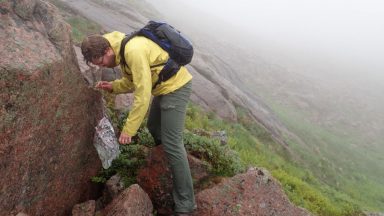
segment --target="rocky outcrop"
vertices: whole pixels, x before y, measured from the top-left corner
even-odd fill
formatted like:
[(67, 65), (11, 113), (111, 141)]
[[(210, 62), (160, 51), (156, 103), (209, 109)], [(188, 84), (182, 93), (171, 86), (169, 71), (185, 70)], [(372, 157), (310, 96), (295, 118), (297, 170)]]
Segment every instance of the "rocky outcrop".
[(68, 215), (75, 204), (95, 197), (98, 190), (90, 182), (90, 177), (96, 175), (101, 166), (95, 150), (92, 144), (94, 132), (94, 127), (102, 114), (100, 94), (87, 87), (80, 73), (70, 37), (70, 26), (64, 22), (58, 14), (57, 9), (47, 2), (38, 0), (28, 0), (16, 1), (6, 0), (0, 2), (0, 86), (2, 90), (0, 94), (0, 184), (1, 188), (0, 205), (0, 215), (15, 215), (19, 212), (23, 212), (29, 215)]
[(231, 101), (224, 97), (224, 96), (220, 89), (216, 84), (202, 76), (198, 70), (194, 67), (188, 65), (188, 69), (193, 76), (193, 91), (191, 96), (191, 100), (195, 103), (200, 105), (204, 110), (212, 112), (224, 119), (232, 121), (237, 121), (237, 115), (235, 107)]
[(270, 176), (266, 170), (256, 168), (252, 168), (246, 173), (237, 175), (231, 178), (225, 179), (219, 184), (209, 189), (204, 190), (198, 193), (196, 197), (198, 207), (196, 212), (192, 215), (209, 215), (213, 216), (226, 215), (242, 215), (246, 216), (250, 215), (265, 216), (269, 215), (282, 216), (307, 216), (311, 215), (309, 212), (292, 204), (284, 193), (279, 183)]
[[(306, 210), (292, 204), (284, 193), (281, 186), (266, 170), (258, 168), (250, 168), (246, 173), (242, 173), (232, 177), (221, 177), (213, 176), (209, 173), (210, 167), (200, 160), (188, 154), (189, 162), (193, 179), (197, 206), (197, 209), (190, 215), (203, 216), (242, 215), (268, 216), (272, 215), (279, 216), (310, 216), (311, 214)], [(95, 212), (94, 201), (91, 201), (77, 205), (72, 211), (77, 213), (82, 211), (84, 215), (151, 215), (154, 208), (156, 215), (173, 215), (173, 201), (171, 196), (172, 190), (172, 177), (162, 145), (149, 149), (147, 153), (147, 161), (145, 165), (139, 169), (137, 179), (138, 184), (130, 186), (129, 188), (124, 190), (119, 176), (115, 175), (108, 180), (102, 197), (96, 203), (102, 203), (97, 205), (101, 210)]]

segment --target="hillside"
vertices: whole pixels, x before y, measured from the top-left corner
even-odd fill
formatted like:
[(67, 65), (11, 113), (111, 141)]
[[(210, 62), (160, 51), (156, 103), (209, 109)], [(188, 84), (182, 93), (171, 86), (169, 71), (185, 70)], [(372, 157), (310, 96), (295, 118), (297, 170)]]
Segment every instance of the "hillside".
[[(379, 113), (383, 103), (377, 100), (379, 92), (369, 91), (362, 87), (359, 95), (351, 94), (349, 90), (357, 88), (357, 83), (346, 83), (341, 79), (335, 79), (330, 82), (323, 82), (325, 77), (312, 77), (306, 74), (304, 69), (293, 71), (273, 62), (269, 62), (260, 57), (261, 53), (247, 49), (225, 39), (218, 40), (211, 35), (201, 31), (209, 27), (209, 20), (201, 26), (199, 22), (193, 23), (189, 20), (171, 20), (190, 36), (196, 47), (196, 54), (190, 68), (195, 78), (195, 86), (192, 99), (208, 111), (212, 111), (227, 119), (244, 121), (241, 115), (245, 114), (253, 119), (253, 123), (245, 122), (249, 125), (256, 124), (266, 129), (278, 143), (282, 144), (284, 151), (275, 150), (281, 155), (304, 169), (308, 169), (324, 184), (357, 200), (364, 209), (373, 210), (380, 210), (382, 205), (382, 177), (383, 163), (377, 163), (383, 160), (381, 139), (383, 127), (382, 118), (371, 113)], [(111, 0), (92, 3), (98, 10), (102, 7), (113, 8), (115, 13), (102, 19), (95, 17), (96, 12), (89, 8), (82, 12), (87, 17), (96, 21), (105, 26), (107, 30), (112, 28), (108, 20), (116, 20), (116, 14), (121, 14), (130, 18), (118, 24), (114, 29), (124, 31), (137, 28), (149, 19), (156, 19), (165, 17), (151, 6), (141, 1), (128, 1)], [(66, 1), (80, 11), (87, 1), (80, 3)], [(219, 34), (225, 34), (220, 26), (216, 26)], [(186, 17), (194, 11), (182, 11)], [(347, 103), (339, 103), (341, 98)], [(369, 115), (358, 115), (365, 112)], [(199, 14), (202, 18), (206, 14)]]
[[(262, 58), (260, 50), (243, 48), (232, 41), (210, 35), (183, 19), (168, 20), (192, 38), (196, 51), (193, 62), (187, 67), (194, 77), (193, 104), (188, 105), (184, 143), (192, 158), (197, 187), (199, 208), (195, 215), (307, 215), (311, 213), (317, 215), (376, 215), (364, 212), (384, 211), (383, 160), (383, 126), (381, 93), (358, 85), (362, 82), (343, 82), (342, 78), (324, 82), (324, 77), (314, 77), (305, 73), (305, 69), (293, 70)], [(148, 214), (162, 215), (162, 208), (171, 208), (168, 194), (160, 187), (153, 193), (152, 177), (163, 183), (170, 179), (159, 148), (154, 148), (147, 130), (142, 127), (133, 145), (121, 147), (123, 152), (110, 169), (101, 169), (92, 141), (95, 125), (103, 114), (108, 113), (117, 129), (128, 113), (102, 107), (101, 94), (92, 90), (92, 81), (109, 78), (100, 76), (76, 59), (76, 46), (86, 34), (114, 30), (129, 32), (142, 26), (149, 19), (161, 19), (165, 17), (155, 6), (139, 0), (86, 0), (82, 1), (50, 0), (61, 9), (62, 18), (56, 8), (47, 2), (39, 1), (4, 1), (0, 3), (0, 35), (3, 58), (0, 62), (0, 84), (5, 90), (0, 96), (1, 103), (0, 146), (1, 184), (0, 214), (10, 215), (25, 212), (35, 215), (44, 215), (48, 212), (57, 215), (67, 215), (74, 204), (90, 199), (93, 214), (113, 212), (115, 208), (129, 207)], [(100, 184), (116, 173), (121, 175), (123, 183), (132, 193), (123, 192), (103, 210), (95, 199), (100, 198)], [(147, 167), (141, 167), (143, 157), (139, 154), (147, 154)], [(136, 203), (134, 198), (139, 194), (146, 203)], [(348, 89), (358, 89), (359, 94), (352, 94)], [(111, 95), (102, 93), (107, 102)], [(80, 72), (90, 75), (84, 79)], [(217, 32), (226, 33), (218, 26)], [(364, 84), (378, 85), (377, 81)], [(126, 110), (128, 102), (121, 104)], [(212, 166), (205, 171), (201, 167)], [(196, 20), (205, 20), (203, 15)], [(143, 204), (144, 209), (135, 209)], [(148, 195), (139, 188), (144, 187)], [(138, 180), (140, 187), (134, 185)], [(185, 16), (193, 10), (187, 10)], [(153, 212), (151, 200), (155, 208)]]

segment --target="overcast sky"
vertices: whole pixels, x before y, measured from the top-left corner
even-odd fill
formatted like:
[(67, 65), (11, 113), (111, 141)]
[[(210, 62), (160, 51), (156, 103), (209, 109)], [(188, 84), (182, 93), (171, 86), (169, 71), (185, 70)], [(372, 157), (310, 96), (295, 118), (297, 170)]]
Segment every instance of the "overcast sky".
[(267, 40), (276, 47), (280, 46), (288, 51), (303, 53), (310, 50), (342, 64), (354, 65), (362, 71), (366, 70), (376, 77), (383, 78), (384, 66), (384, 1), (376, 0), (235, 0), (176, 0), (188, 5), (187, 9), (173, 0), (149, 0), (162, 12), (168, 11), (168, 17), (175, 13), (181, 20), (186, 18), (179, 15), (195, 9), (206, 13), (207, 19), (211, 16), (222, 19), (247, 31), (251, 31), (254, 36), (263, 40)]
[[(307, 45), (311, 44), (319, 49), (330, 49), (334, 51), (339, 49), (340, 54), (347, 54), (366, 59), (373, 58), (374, 61), (379, 61), (383, 62), (384, 52), (384, 1), (376, 0), (255, 0), (239, 0), (235, 1), (221, 0), (191, 0), (186, 2), (216, 15), (230, 22), (248, 29), (252, 26), (252, 31), (263, 38), (270, 38), (289, 45)], [(366, 51), (369, 58), (364, 57)]]

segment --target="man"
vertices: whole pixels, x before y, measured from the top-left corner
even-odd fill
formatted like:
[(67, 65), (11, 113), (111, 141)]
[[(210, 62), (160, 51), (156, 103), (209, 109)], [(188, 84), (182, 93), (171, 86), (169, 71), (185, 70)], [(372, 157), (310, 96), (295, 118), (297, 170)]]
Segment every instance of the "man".
[(115, 93), (125, 93), (134, 91), (134, 102), (124, 127), (119, 138), (120, 144), (129, 144), (132, 138), (136, 133), (147, 112), (152, 94), (155, 96), (150, 109), (147, 126), (154, 139), (156, 144), (163, 144), (170, 166), (173, 177), (173, 197), (175, 204), (175, 213), (190, 213), (196, 208), (191, 175), (186, 152), (183, 142), (183, 134), (186, 108), (191, 92), (192, 85), (191, 84), (192, 77), (185, 67), (181, 67), (177, 73), (166, 81), (154, 86), (158, 79), (158, 75), (163, 66), (156, 66), (166, 62), (169, 57), (168, 53), (155, 43), (149, 39), (142, 36), (136, 36), (129, 40), (125, 46), (124, 53), (126, 65), (122, 64), (122, 60), (120, 55), (121, 43), (126, 34), (117, 31), (102, 35), (95, 35), (89, 36), (83, 40), (81, 47), (82, 53), (87, 64), (91, 63), (98, 66), (112, 68), (118, 65), (121, 66), (123, 78), (112, 82), (101, 81), (95, 87)]

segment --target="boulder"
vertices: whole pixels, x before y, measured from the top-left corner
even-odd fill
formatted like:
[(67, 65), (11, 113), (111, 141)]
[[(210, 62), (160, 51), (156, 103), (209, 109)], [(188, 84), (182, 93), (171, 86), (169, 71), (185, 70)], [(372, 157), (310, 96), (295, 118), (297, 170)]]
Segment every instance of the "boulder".
[(0, 2), (0, 86), (2, 90), (0, 94), (0, 183), (1, 187), (0, 206), (0, 215), (16, 215), (19, 211), (29, 215), (69, 215), (73, 206), (77, 203), (96, 198), (99, 188), (90, 182), (90, 177), (95, 176), (101, 167), (96, 151), (92, 145), (94, 131), (94, 127), (102, 116), (101, 95), (88, 87), (81, 76), (70, 36), (70, 26), (64, 22), (56, 8), (45, 1), (37, 0), (27, 0), (17, 1), (5, 0)]
[(211, 188), (203, 190), (196, 195), (196, 199), (198, 208), (193, 215), (208, 215), (212, 216), (231, 215), (242, 215), (247, 216), (251, 215), (264, 216), (270, 215), (279, 216), (303, 216), (312, 215), (304, 209), (295, 206), (291, 203), (283, 191), (280, 184), (270, 176), (266, 170), (255, 168), (251, 168), (247, 173), (239, 174), (231, 178), (224, 179), (221, 183)]
[(130, 216), (128, 215), (137, 216), (146, 216), (153, 215), (153, 207), (151, 201), (148, 196), (139, 185), (135, 184), (130, 186), (130, 187), (126, 189), (115, 198), (101, 213), (97, 213), (96, 215), (112, 216)]

